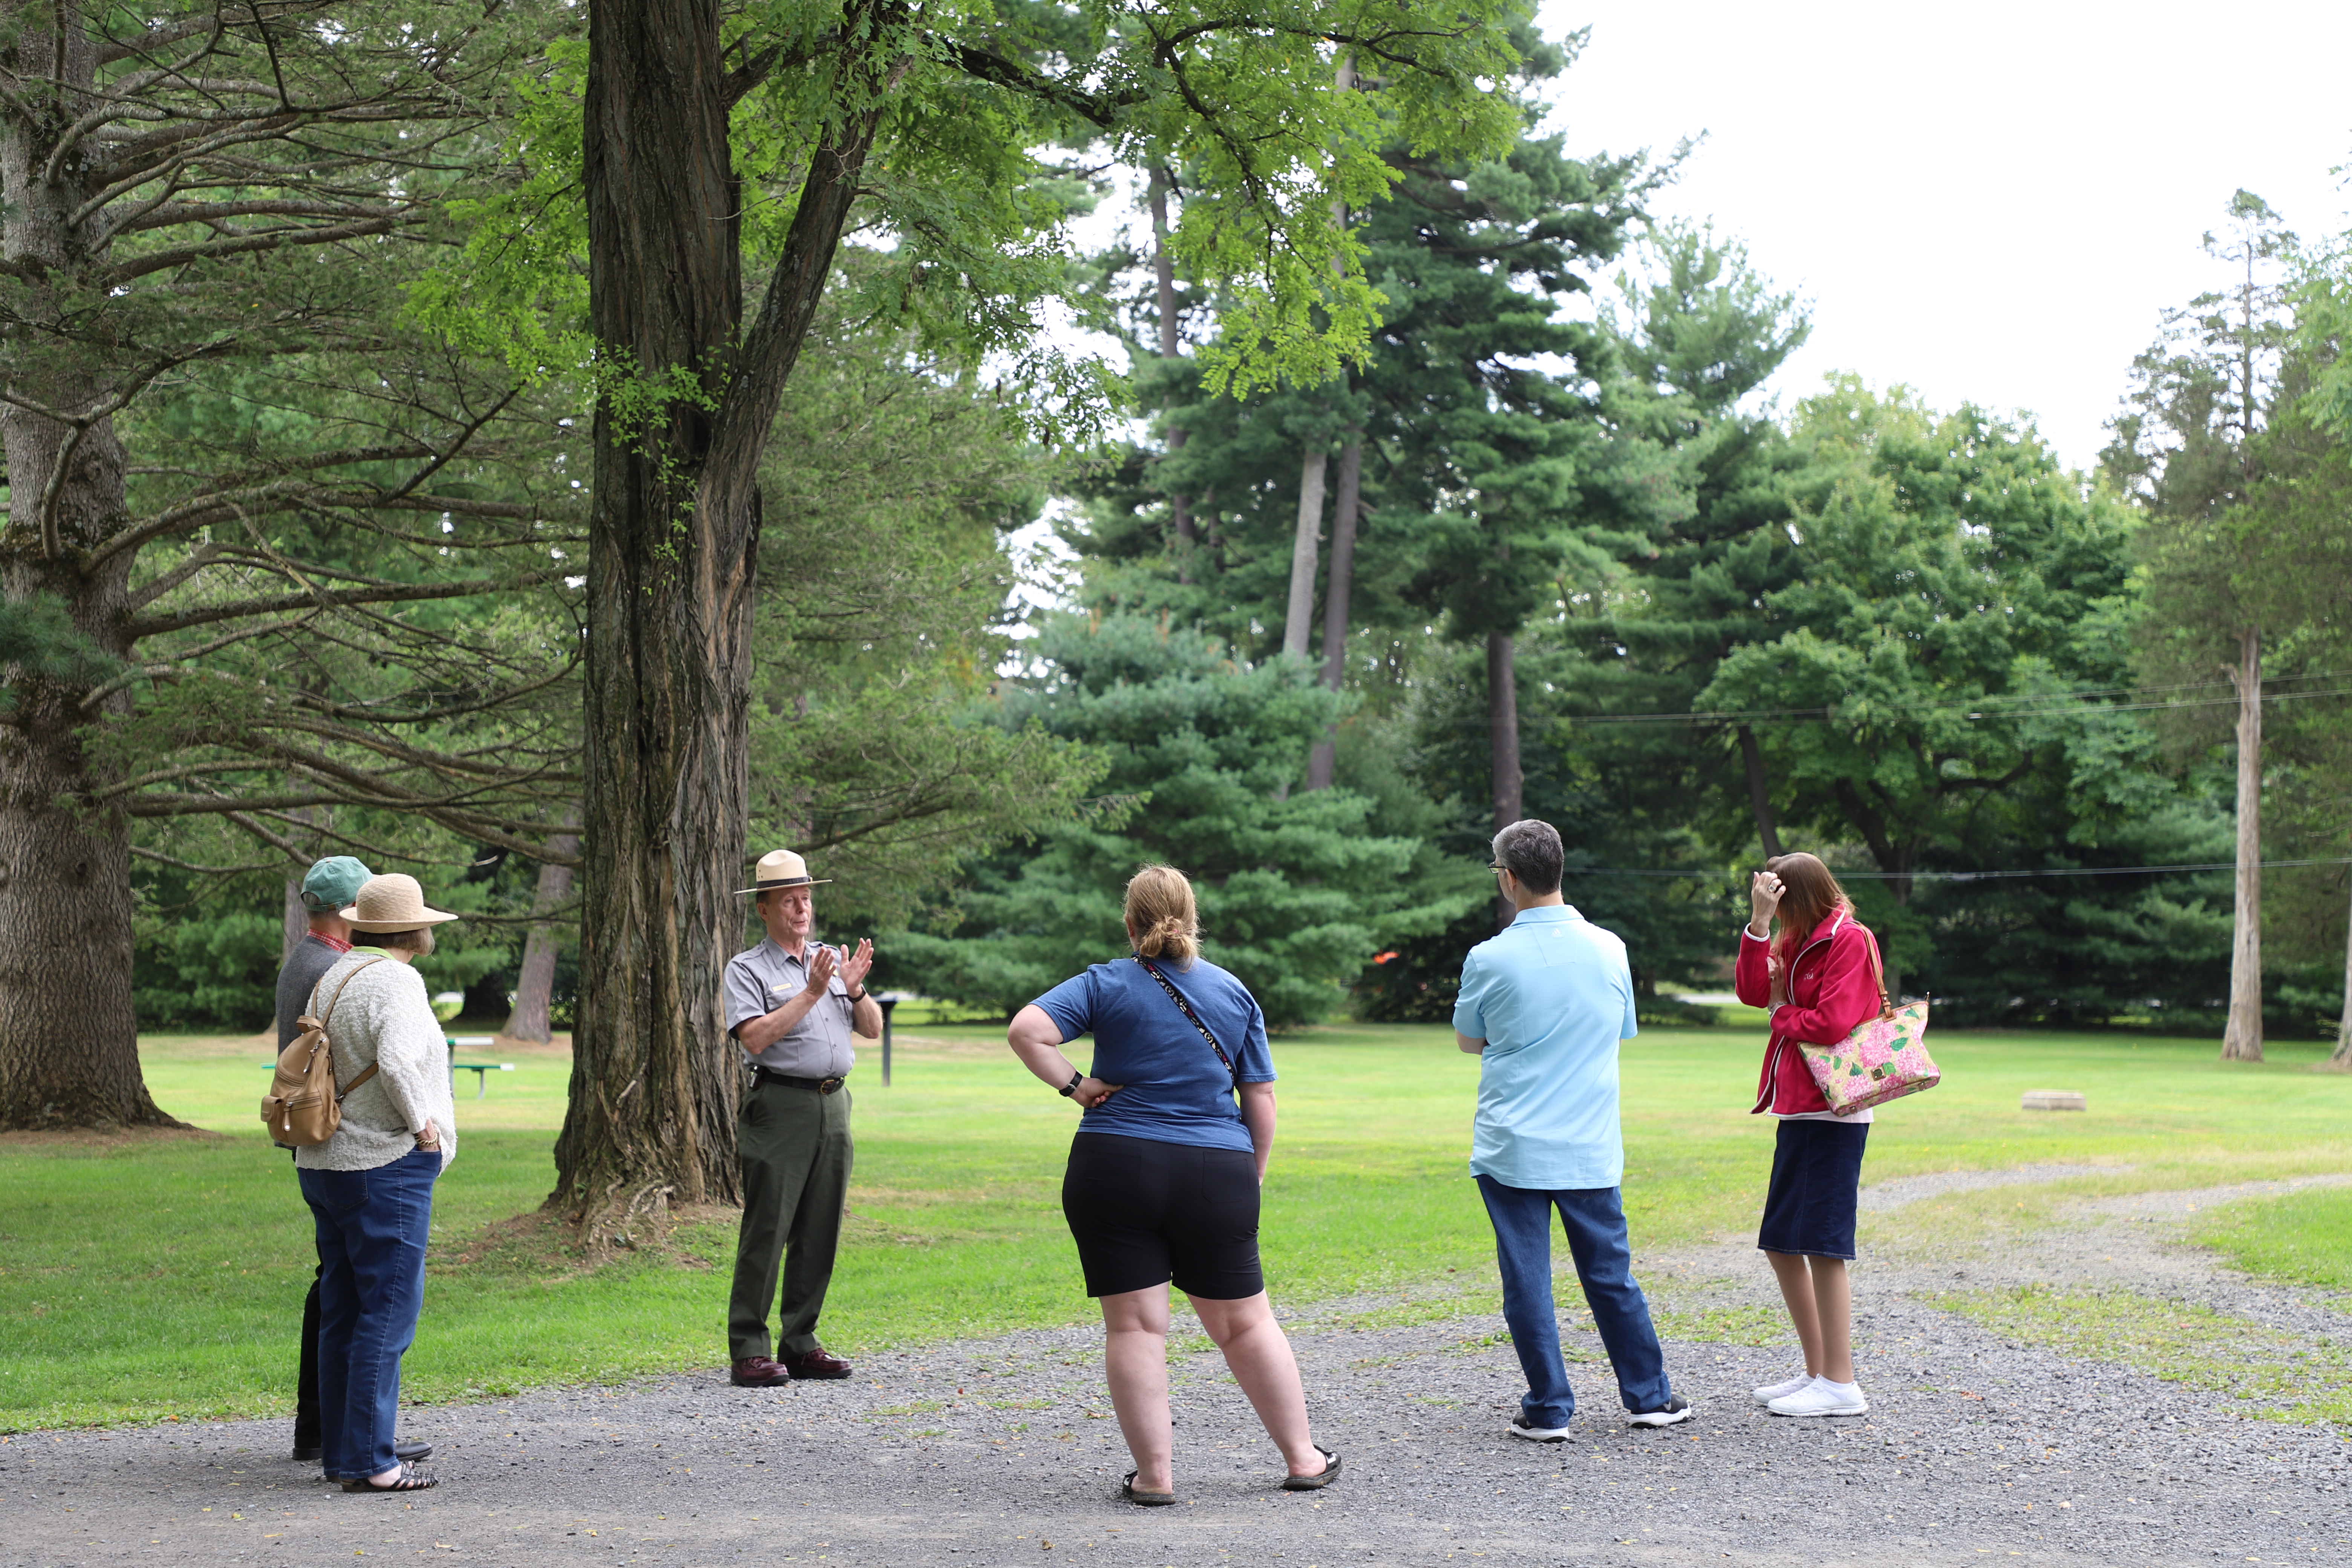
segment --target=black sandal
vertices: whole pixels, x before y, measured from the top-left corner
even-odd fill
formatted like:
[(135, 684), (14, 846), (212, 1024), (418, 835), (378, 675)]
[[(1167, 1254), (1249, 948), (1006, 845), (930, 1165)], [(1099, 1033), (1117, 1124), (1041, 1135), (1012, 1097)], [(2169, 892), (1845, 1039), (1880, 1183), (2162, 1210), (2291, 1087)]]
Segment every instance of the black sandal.
[(436, 1478), (418, 1474), (404, 1461), (400, 1465), (398, 1476), (389, 1484), (379, 1486), (367, 1477), (349, 1479), (341, 1482), (345, 1492), (362, 1493), (394, 1493), (429, 1489), (438, 1485)]
[(1139, 1471), (1130, 1470), (1121, 1480), (1118, 1495), (1124, 1500), (1138, 1506), (1155, 1507), (1174, 1505), (1180, 1500), (1174, 1493), (1138, 1489), (1133, 1484)]
[(1341, 1466), (1340, 1458), (1334, 1452), (1316, 1445), (1318, 1452), (1323, 1454), (1327, 1462), (1323, 1470), (1312, 1476), (1287, 1475), (1281, 1484), (1282, 1489), (1292, 1491), (1306, 1491), (1324, 1489), (1338, 1479)]

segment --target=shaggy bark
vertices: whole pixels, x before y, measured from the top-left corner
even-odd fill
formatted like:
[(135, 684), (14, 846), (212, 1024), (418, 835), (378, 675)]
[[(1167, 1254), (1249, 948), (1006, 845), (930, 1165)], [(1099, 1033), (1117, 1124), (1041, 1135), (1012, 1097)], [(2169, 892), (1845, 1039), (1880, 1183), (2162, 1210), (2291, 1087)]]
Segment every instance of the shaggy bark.
[[(751, 621), (761, 510), (754, 472), (783, 386), (823, 293), (879, 113), (846, 114), (814, 147), (796, 213), (757, 320), (740, 332), (740, 193), (730, 159), (719, 6), (706, 0), (605, 0), (593, 9), (585, 120), (592, 326), (609, 367), (630, 377), (611, 386), (597, 406), (589, 574), (584, 837), (596, 849), (587, 863), (581, 927), (581, 983), (568, 1113), (557, 1147), (558, 1184), (549, 1202), (578, 1221), (589, 1251), (633, 1244), (641, 1226), (660, 1225), (669, 1204), (739, 1201), (734, 1129), (741, 1056), (724, 1032), (719, 993), (744, 858)], [(700, 395), (633, 402), (678, 371), (693, 376)]]

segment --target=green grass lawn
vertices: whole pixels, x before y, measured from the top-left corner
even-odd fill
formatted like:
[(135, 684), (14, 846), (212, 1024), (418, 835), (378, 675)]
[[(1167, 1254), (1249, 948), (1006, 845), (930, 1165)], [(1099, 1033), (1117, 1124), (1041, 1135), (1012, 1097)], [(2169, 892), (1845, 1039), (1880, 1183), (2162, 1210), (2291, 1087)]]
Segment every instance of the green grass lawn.
[[(311, 1266), (309, 1225), (286, 1154), (268, 1148), (257, 1121), (266, 1041), (154, 1037), (142, 1043), (149, 1084), (167, 1110), (226, 1136), (0, 1140), (0, 1428), (289, 1410), (298, 1311)], [(1074, 1110), (1019, 1068), (994, 1029), (938, 1026), (899, 1033), (896, 1084), (884, 1089), (870, 1060), (858, 1074), (854, 1220), (825, 1316), (826, 1342), (843, 1352), (1090, 1319), (1055, 1195)], [(2219, 1064), (2213, 1042), (2084, 1036), (1943, 1034), (1936, 1042), (1947, 1085), (1881, 1112), (1864, 1179), (2047, 1162), (2110, 1166), (2067, 1189), (2124, 1191), (2352, 1168), (2352, 1079), (2308, 1071), (2326, 1047), (2284, 1044), (2263, 1065)], [(549, 1190), (569, 1058), (560, 1047), (519, 1055), (477, 1102), (466, 1074), (458, 1100), (460, 1154), (438, 1190), (435, 1259), (407, 1392), (430, 1400), (719, 1363), (733, 1233), (726, 1223), (681, 1226), (682, 1256), (635, 1257), (585, 1275), (492, 1227), (537, 1205)], [(1264, 1247), (1273, 1291), (1286, 1309), (1368, 1290), (1426, 1295), (1491, 1279), (1491, 1239), (1464, 1164), (1477, 1070), (1441, 1027), (1370, 1026), (1321, 1029), (1276, 1041), (1284, 1124), (1267, 1194)], [(1749, 1225), (1768, 1171), (1771, 1125), (1747, 1113), (1761, 1042), (1755, 1028), (1647, 1032), (1624, 1050), (1625, 1194), (1637, 1250), (1697, 1241)], [(2087, 1092), (2088, 1115), (2021, 1112), (2021, 1092), (2047, 1086)]]
[(2224, 1253), (2235, 1266), (2249, 1271), (2326, 1289), (2352, 1291), (2352, 1189), (2332, 1188), (2231, 1205), (2217, 1211), (2199, 1231), (2199, 1239)]

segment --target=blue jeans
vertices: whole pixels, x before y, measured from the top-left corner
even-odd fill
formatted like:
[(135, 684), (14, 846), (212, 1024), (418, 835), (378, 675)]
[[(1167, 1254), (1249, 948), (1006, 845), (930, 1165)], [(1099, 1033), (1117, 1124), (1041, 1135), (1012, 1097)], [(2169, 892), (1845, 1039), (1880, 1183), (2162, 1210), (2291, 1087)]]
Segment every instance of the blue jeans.
[(299, 1173), (303, 1195), (313, 1214), (320, 1270), (318, 1381), (323, 1466), (330, 1479), (347, 1479), (381, 1474), (398, 1464), (394, 1450), (402, 1357), (413, 1342), (422, 1299), (434, 1183), (442, 1170), (440, 1152), (419, 1150), (376, 1169), (354, 1172), (304, 1169)]
[(1587, 1301), (1616, 1374), (1624, 1408), (1637, 1414), (1663, 1408), (1672, 1393), (1644, 1295), (1630, 1274), (1630, 1247), (1618, 1188), (1547, 1191), (1513, 1188), (1481, 1173), (1475, 1176), (1496, 1232), (1506, 1321), (1530, 1389), (1522, 1401), (1523, 1418), (1531, 1426), (1550, 1429), (1566, 1426), (1576, 1407), (1559, 1348), (1552, 1285), (1549, 1216), (1558, 1209)]

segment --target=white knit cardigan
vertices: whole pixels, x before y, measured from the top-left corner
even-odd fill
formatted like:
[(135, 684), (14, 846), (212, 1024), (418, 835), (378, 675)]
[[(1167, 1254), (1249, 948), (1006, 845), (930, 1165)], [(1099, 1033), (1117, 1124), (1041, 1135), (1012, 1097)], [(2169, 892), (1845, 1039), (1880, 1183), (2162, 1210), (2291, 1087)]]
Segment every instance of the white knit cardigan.
[(410, 964), (362, 951), (343, 954), (321, 977), (306, 1010), (314, 1017), (333, 1002), (329, 1028), (338, 1084), (347, 1085), (372, 1063), (379, 1071), (342, 1100), (341, 1128), (324, 1143), (297, 1150), (296, 1165), (304, 1169), (359, 1171), (382, 1167), (415, 1151), (415, 1135), (429, 1121), (439, 1129), (443, 1170), (455, 1159), (457, 1139), (448, 1055), (441, 1025), (433, 1013), (424, 979)]

